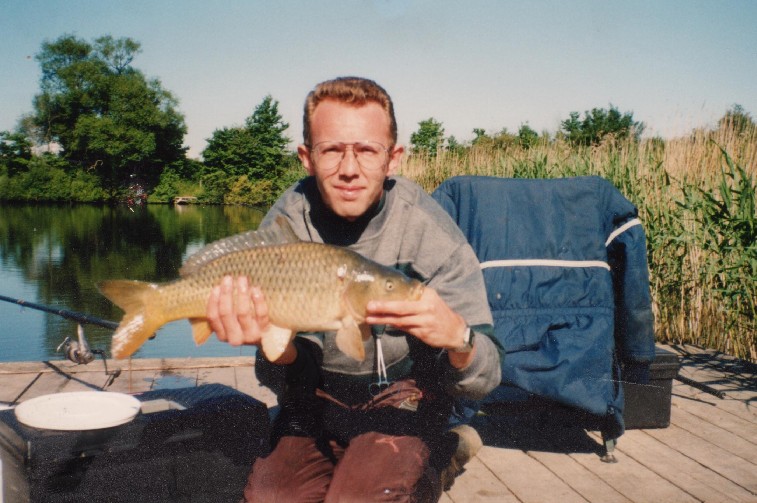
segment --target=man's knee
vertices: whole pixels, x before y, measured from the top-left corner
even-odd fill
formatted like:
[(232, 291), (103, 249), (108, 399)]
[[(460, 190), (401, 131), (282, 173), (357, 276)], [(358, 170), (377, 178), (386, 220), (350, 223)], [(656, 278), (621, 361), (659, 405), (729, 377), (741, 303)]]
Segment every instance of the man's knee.
[(355, 438), (351, 441), (335, 471), (329, 490), (326, 501), (436, 501), (441, 492), (439, 483), (428, 463), (429, 459), (429, 448), (419, 437), (385, 435), (372, 432)]
[(302, 437), (283, 437), (272, 452), (268, 456), (255, 460), (244, 491), (245, 501), (251, 502), (288, 501), (323, 501), (332, 477), (334, 466), (331, 460), (322, 454), (318, 448), (314, 439)]

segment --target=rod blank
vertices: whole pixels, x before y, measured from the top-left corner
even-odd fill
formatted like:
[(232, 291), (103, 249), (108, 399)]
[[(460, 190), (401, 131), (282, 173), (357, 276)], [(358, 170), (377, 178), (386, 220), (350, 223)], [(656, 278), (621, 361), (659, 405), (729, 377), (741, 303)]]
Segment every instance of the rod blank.
[(0, 300), (15, 304), (21, 306), (54, 314), (81, 324), (89, 324), (98, 326), (109, 329), (114, 330), (118, 327), (118, 323), (91, 316), (86, 314), (64, 309), (56, 308), (9, 297), (0, 294)]

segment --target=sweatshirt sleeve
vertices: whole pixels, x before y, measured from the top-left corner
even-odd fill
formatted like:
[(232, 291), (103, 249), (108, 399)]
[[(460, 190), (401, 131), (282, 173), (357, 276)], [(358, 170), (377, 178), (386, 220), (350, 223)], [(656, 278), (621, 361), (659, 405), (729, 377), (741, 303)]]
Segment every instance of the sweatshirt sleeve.
[(491, 330), (486, 327), (472, 327), (475, 333), (475, 352), (473, 360), (469, 366), (463, 369), (456, 369), (447, 362), (445, 366), (446, 370), (445, 376), (445, 389), (450, 395), (456, 398), (467, 398), (473, 400), (481, 400), (499, 385), (501, 380), (500, 359), (500, 348), (494, 338), (490, 337)]
[(479, 401), (500, 384), (501, 378), (501, 364), (502, 348), (493, 336), (493, 326), (488, 304), (484, 282), (479, 263), (471, 247), (465, 242), (460, 245), (437, 272), (429, 283), (447, 303), (450, 308), (462, 316), (475, 333), (474, 339), (476, 348), (473, 360), (470, 365), (463, 369), (455, 369), (444, 354), (444, 388), (454, 398), (467, 398)]

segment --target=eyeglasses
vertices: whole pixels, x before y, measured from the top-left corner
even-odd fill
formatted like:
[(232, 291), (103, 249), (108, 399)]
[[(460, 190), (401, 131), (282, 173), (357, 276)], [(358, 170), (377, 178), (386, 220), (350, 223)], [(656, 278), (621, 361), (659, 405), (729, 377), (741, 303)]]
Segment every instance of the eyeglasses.
[(389, 156), (390, 150), (380, 143), (369, 141), (348, 143), (332, 141), (324, 141), (310, 147), (312, 157), (314, 163), (324, 170), (329, 171), (337, 168), (345, 157), (348, 147), (351, 147), (353, 154), (361, 168), (370, 171), (378, 170), (386, 166)]

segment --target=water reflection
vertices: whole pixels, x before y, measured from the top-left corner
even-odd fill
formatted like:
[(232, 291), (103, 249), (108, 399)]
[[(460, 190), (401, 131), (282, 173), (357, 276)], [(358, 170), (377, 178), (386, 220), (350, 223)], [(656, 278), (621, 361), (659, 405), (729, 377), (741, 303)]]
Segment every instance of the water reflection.
[[(239, 207), (150, 205), (143, 207), (1, 205), (0, 210), (0, 294), (116, 321), (120, 320), (122, 312), (96, 291), (95, 283), (105, 279), (124, 278), (147, 281), (165, 281), (175, 278), (184, 259), (207, 243), (234, 233), (257, 228), (264, 214), (261, 210)], [(58, 317), (0, 301), (0, 361), (61, 359), (54, 351), (64, 337), (76, 335), (76, 324)], [(161, 329), (158, 338), (147, 343), (136, 355), (143, 357), (198, 356), (239, 354), (239, 350), (214, 342), (200, 348), (194, 348), (187, 322), (174, 322)], [(87, 325), (86, 334), (92, 346), (107, 349), (111, 333), (104, 329)]]

